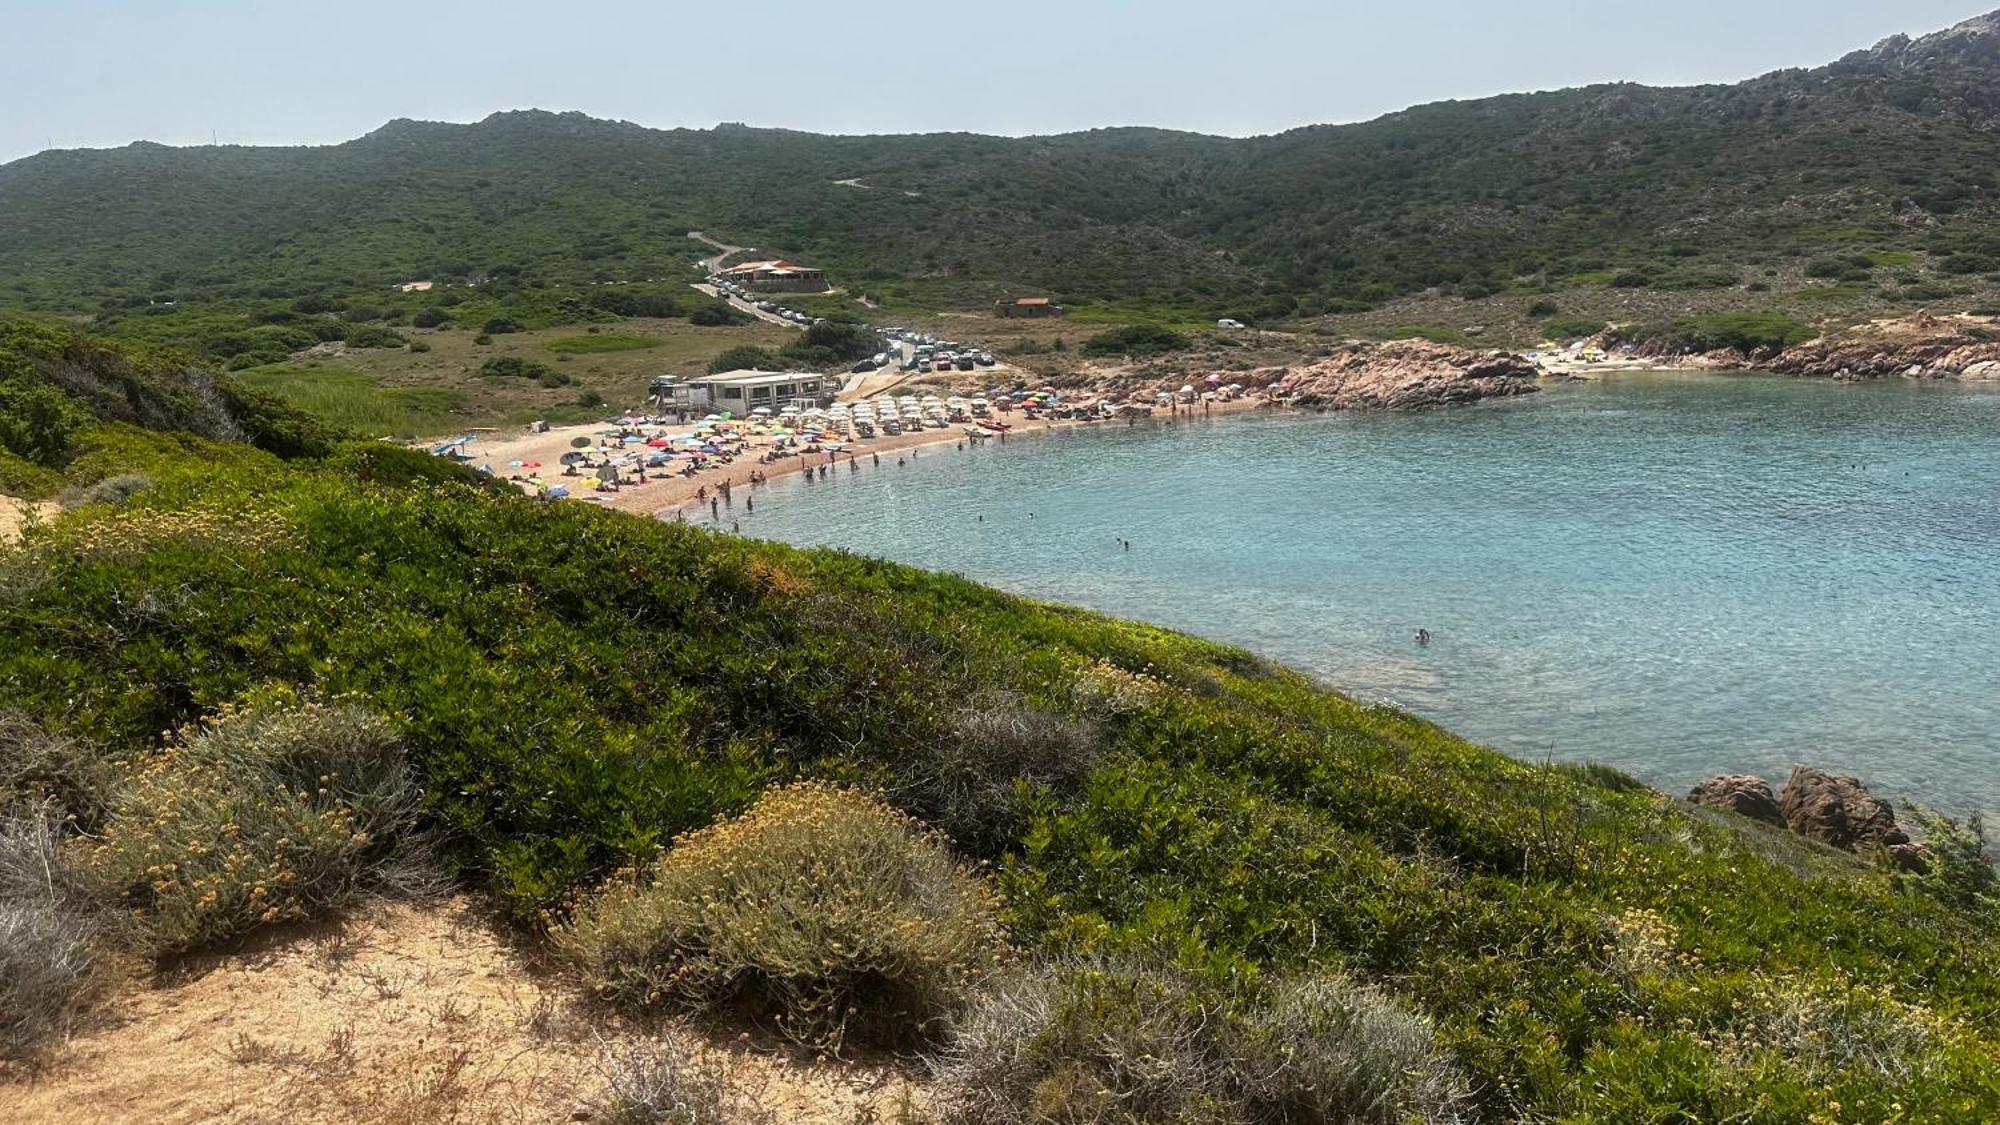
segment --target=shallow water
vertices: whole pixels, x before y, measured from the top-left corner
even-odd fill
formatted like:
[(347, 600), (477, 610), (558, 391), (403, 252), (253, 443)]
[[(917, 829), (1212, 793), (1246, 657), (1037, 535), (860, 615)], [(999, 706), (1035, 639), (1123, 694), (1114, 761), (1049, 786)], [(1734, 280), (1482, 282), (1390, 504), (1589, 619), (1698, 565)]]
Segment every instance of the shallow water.
[(1267, 654), (1360, 697), (1387, 699), (1520, 757), (1601, 760), (1676, 790), (1717, 771), (1756, 771), (1776, 783), (1796, 761), (1855, 771), (1880, 790), (1952, 809), (2000, 809), (2000, 392), (1904, 383), (1852, 386), (1740, 376), (1638, 373), (1453, 411), (1400, 415), (1268, 415), (1023, 436), (982, 449), (929, 448), (901, 469), (892, 463), (811, 483), (790, 476), (760, 490), (743, 532), (804, 545), (831, 545), (961, 574), (1006, 589), (1180, 628)]

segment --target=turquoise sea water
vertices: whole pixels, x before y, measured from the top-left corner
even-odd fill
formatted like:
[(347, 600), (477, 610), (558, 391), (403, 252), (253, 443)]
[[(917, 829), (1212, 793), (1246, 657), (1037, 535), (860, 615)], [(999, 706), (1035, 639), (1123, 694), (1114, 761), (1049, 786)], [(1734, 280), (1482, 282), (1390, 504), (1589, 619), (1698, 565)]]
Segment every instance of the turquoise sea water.
[(736, 513), (745, 534), (873, 554), (1244, 645), (1363, 698), (1387, 699), (1520, 757), (1600, 760), (1677, 791), (1716, 771), (1754, 771), (1777, 783), (1797, 761), (1850, 770), (1888, 794), (1954, 809), (2000, 809), (2000, 392), (1902, 383), (1851, 386), (1740, 376), (1641, 374), (1555, 387), (1540, 395), (1450, 411), (1400, 415), (1255, 415), (1178, 425), (1147, 424), (1018, 437), (1001, 447), (926, 449), (907, 465), (838, 472), (822, 483), (786, 477), (758, 491), (755, 514)]

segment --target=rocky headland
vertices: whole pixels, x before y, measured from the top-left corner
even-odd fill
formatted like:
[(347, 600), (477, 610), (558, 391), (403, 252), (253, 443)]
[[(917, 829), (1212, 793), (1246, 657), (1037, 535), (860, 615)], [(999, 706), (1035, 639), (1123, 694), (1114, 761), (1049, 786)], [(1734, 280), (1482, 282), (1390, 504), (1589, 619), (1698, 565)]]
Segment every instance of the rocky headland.
[(1751, 358), (1752, 367), (1786, 375), (1843, 379), (1904, 378), (2000, 381), (2000, 324), (1988, 318), (1961, 316), (1942, 317), (1921, 314), (1908, 318), (1867, 324), (1816, 339), (1769, 356)]

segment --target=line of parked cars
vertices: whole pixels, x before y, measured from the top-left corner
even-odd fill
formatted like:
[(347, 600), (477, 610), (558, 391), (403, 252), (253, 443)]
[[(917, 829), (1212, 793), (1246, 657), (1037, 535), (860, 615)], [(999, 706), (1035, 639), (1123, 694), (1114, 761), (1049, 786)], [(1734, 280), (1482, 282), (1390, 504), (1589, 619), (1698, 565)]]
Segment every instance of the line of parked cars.
[(768, 299), (759, 297), (747, 288), (718, 276), (712, 276), (707, 280), (719, 293), (750, 303), (759, 310), (770, 313), (802, 326), (809, 326), (823, 322), (825, 318), (811, 316)]
[[(854, 373), (864, 373), (895, 366), (906, 372), (921, 373), (972, 370), (996, 366), (997, 361), (990, 351), (898, 327), (878, 328), (885, 349), (855, 364), (850, 370)], [(825, 318), (810, 316), (768, 299), (762, 299), (746, 288), (719, 276), (711, 276), (708, 281), (720, 293), (752, 304), (757, 308), (803, 326), (823, 323)]]

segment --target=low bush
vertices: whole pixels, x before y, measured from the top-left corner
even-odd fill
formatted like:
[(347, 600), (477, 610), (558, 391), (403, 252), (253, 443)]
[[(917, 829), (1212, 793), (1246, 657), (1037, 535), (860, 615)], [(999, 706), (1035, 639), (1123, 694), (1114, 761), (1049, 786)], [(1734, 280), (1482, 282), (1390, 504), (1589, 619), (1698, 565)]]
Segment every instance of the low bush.
[(1551, 299), (1539, 299), (1530, 303), (1526, 309), (1526, 315), (1531, 318), (1540, 319), (1556, 316), (1560, 311), (1559, 306)]
[(972, 989), (1006, 956), (993, 896), (985, 884), (957, 864), (942, 839), (912, 819), (856, 792), (814, 782), (768, 790), (745, 815), (684, 836), (648, 871), (622, 873), (579, 906), (556, 940), (602, 994), (638, 1007), (667, 1001), (701, 1009), (742, 1000), (772, 1015), (783, 1032), (801, 1042), (835, 1048), (856, 1033), (872, 1041), (901, 1042), (928, 1034), (966, 1002)]
[(1309, 976), (1278, 983), (1266, 1006), (1255, 1013), (1235, 1055), (1244, 1070), (1245, 1095), (1257, 1119), (1296, 1122), (1447, 1122), (1472, 1118), (1468, 1085), (1439, 1049), (1431, 1022), (1406, 1010), (1387, 994), (1331, 976)]
[(50, 732), (20, 713), (0, 710), (0, 815), (18, 815), (29, 809), (52, 809), (58, 816), (71, 817), (85, 830), (91, 830), (101, 820), (108, 797), (120, 777), (118, 765), (99, 747), (87, 741)]
[(1123, 356), (1149, 357), (1187, 349), (1192, 344), (1187, 337), (1170, 329), (1149, 325), (1127, 325), (1096, 334), (1082, 344), (1082, 354), (1095, 357)]
[(1263, 999), (1229, 996), (1218, 988), (1163, 966), (1079, 965), (1020, 974), (984, 997), (933, 1061), (935, 1106), (943, 1125), (1027, 1125), (1041, 1122), (1230, 1125), (1270, 1122), (1347, 1123), (1451, 1122), (1471, 1119), (1467, 1085), (1440, 1053), (1431, 1025), (1381, 993), (1329, 976), (1278, 982)]
[(707, 369), (710, 375), (734, 370), (777, 370), (781, 364), (775, 354), (767, 349), (750, 345), (738, 345), (725, 350), (711, 360)]
[(1548, 338), (1558, 340), (1582, 339), (1597, 335), (1607, 327), (1606, 322), (1601, 319), (1585, 317), (1552, 318), (1543, 325), (1543, 332)]
[(1811, 340), (1817, 333), (1809, 326), (1778, 313), (1723, 313), (1689, 317), (1667, 323), (1642, 324), (1622, 329), (1619, 335), (1626, 340), (1680, 353), (1732, 350), (1745, 354), (1760, 350), (1780, 350)]
[(524, 327), (518, 322), (509, 318), (496, 316), (485, 321), (481, 327), (481, 335), (488, 336), (517, 333), (523, 331)]
[(348, 704), (265, 702), (223, 716), (180, 737), (174, 745), (137, 763), (113, 799), (102, 835), (89, 849), (85, 870), (106, 898), (132, 910), (140, 946), (155, 954), (185, 951), (240, 935), (261, 925), (316, 917), (344, 905), (362, 891), (398, 876), (396, 865), (408, 857), (417, 790), (405, 764), (400, 743), (384, 720)]
[(898, 802), (945, 831), (955, 842), (979, 855), (994, 855), (1019, 838), (1025, 824), (1021, 787), (1043, 786), (1071, 793), (1099, 762), (1099, 729), (1091, 722), (1035, 708), (1020, 693), (990, 689), (974, 697), (952, 715), (953, 739), (929, 741), (900, 756), (896, 766), (899, 782)]
[(1976, 812), (1963, 820), (1947, 817), (1919, 805), (1912, 808), (1912, 815), (1923, 832), (1923, 841), (1928, 853), (1928, 868), (1915, 880), (1919, 886), (1942, 901), (1961, 907), (1982, 907), (2000, 914), (2000, 876), (1989, 853), (1982, 819)]
[(64, 492), (62, 499), (64, 508), (73, 508), (91, 504), (102, 504), (121, 509), (133, 496), (153, 486), (151, 478), (143, 474), (127, 473), (108, 477), (93, 484)]
[(65, 1031), (91, 980), (95, 964), (93, 944), (97, 929), (92, 913), (79, 900), (62, 858), (56, 826), (41, 815), (0, 817), (0, 1058), (25, 1058)]
[(386, 349), (403, 347), (408, 343), (407, 339), (398, 333), (388, 328), (375, 325), (359, 325), (347, 329), (342, 338), (344, 344), (350, 348), (371, 349)]
[[(475, 371), (479, 376), (489, 378), (520, 378), (537, 380), (560, 379), (564, 384), (568, 381), (566, 376), (543, 363), (514, 356), (500, 356), (484, 360)], [(545, 385), (562, 385), (561, 383)]]
[(589, 1107), (593, 1120), (614, 1125), (721, 1125), (725, 1120), (721, 1077), (672, 1038), (642, 1042), (626, 1047), (607, 1047), (600, 1056), (599, 1069), (605, 1085)]
[(435, 328), (450, 322), (450, 315), (444, 309), (434, 306), (427, 306), (414, 313), (411, 319), (412, 325), (419, 328)]

